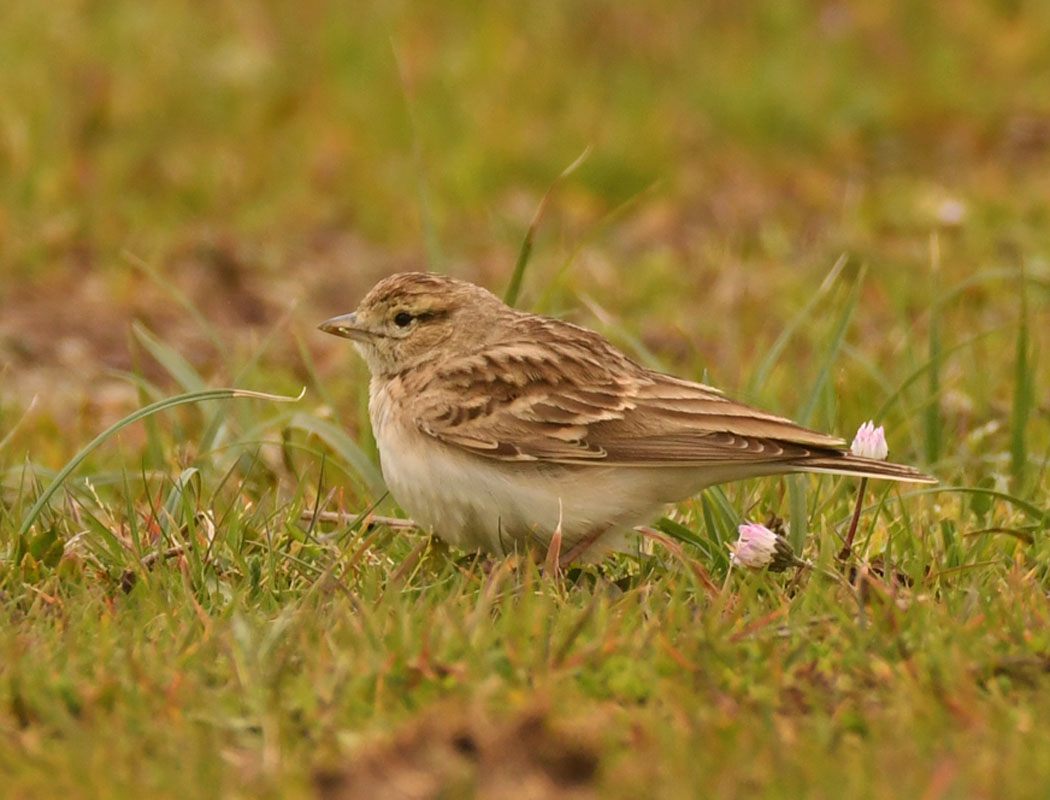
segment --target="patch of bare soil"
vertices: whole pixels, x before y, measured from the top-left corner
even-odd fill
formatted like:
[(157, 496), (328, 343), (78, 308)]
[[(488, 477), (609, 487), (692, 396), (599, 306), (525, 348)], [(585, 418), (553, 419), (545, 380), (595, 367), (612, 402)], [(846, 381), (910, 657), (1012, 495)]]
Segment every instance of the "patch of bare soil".
[(598, 796), (599, 752), (594, 731), (553, 721), (545, 711), (529, 711), (505, 720), (495, 720), (486, 715), (439, 709), (409, 723), (388, 738), (363, 747), (347, 764), (318, 771), (313, 780), (320, 800), (361, 800), (385, 797), (419, 800), (438, 798), (475, 797), (484, 800), (587, 800)]
[[(193, 236), (151, 268), (161, 276), (158, 280), (136, 266), (134, 256), (103, 268), (93, 259), (66, 262), (31, 277), (15, 278), (0, 287), (0, 381), (7, 397), (24, 404), (39, 394), (39, 406), (57, 410), (102, 399), (105, 405), (134, 406), (136, 391), (127, 381), (112, 376), (115, 371), (138, 371), (153, 379), (165, 380), (164, 372), (133, 343), (132, 322), (139, 322), (207, 377), (223, 367), (230, 357), (277, 326), (293, 324), (306, 331), (328, 316), (350, 310), (377, 279), (390, 272), (417, 266), (404, 257), (379, 250), (349, 234), (323, 231), (271, 249), (212, 234)], [(297, 361), (293, 336), (277, 336), (270, 349), (290, 362)], [(315, 354), (323, 359), (338, 343), (318, 334)]]

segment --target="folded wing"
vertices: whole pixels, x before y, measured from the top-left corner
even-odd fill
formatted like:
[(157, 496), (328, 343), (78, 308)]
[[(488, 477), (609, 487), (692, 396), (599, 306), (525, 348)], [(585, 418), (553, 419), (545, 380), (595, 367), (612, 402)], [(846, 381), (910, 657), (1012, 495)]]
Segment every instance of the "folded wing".
[(416, 420), (421, 431), (450, 445), (489, 458), (513, 461), (544, 461), (569, 464), (609, 464), (639, 466), (668, 466), (792, 462), (814, 456), (833, 457), (840, 455), (844, 442), (727, 398), (714, 388), (654, 372), (633, 362), (594, 333), (563, 323), (546, 320), (544, 332), (523, 331), (523, 336), (447, 362), (429, 373), (424, 385), (404, 387), (416, 398), (428, 397)]

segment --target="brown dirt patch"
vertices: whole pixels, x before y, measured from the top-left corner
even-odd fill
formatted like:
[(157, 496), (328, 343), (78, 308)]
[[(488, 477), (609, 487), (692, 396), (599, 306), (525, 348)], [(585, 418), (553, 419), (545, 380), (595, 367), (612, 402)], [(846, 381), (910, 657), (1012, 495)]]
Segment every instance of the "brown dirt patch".
[[(6, 395), (26, 405), (34, 395), (41, 395), (39, 407), (66, 409), (112, 385), (120, 406), (136, 403), (134, 389), (124, 380), (110, 377), (114, 371), (137, 371), (164, 384), (164, 371), (135, 345), (130, 325), (138, 321), (208, 378), (227, 365), (233, 353), (244, 352), (275, 326), (293, 324), (306, 331), (327, 316), (351, 309), (375, 280), (392, 271), (419, 266), (406, 257), (384, 252), (349, 234), (318, 232), (275, 249), (241, 243), (228, 235), (204, 234), (193, 236), (151, 268), (163, 277), (156, 281), (135, 265), (135, 257), (124, 255), (104, 269), (93, 261), (68, 262), (11, 280), (0, 288), (0, 378)], [(285, 364), (297, 362), (292, 335), (278, 337), (269, 351), (280, 350)], [(308, 341), (322, 359), (331, 351), (345, 353), (345, 347), (320, 335)], [(217, 337), (226, 353), (219, 351), (213, 338)], [(210, 336), (202, 320), (215, 332)]]
[(346, 764), (318, 771), (313, 778), (319, 799), (326, 800), (354, 800), (396, 796), (408, 800), (426, 800), (449, 797), (474, 797), (491, 800), (586, 800), (597, 797), (599, 754), (594, 729), (556, 722), (543, 710), (526, 711), (506, 720), (496, 720), (479, 712), (469, 713), (440, 708), (409, 723), (388, 738), (365, 746)]

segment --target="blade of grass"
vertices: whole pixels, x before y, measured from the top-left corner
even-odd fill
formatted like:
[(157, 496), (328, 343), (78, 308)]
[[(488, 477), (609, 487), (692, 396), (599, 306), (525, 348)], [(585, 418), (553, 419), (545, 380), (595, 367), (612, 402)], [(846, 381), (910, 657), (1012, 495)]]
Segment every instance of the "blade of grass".
[(754, 372), (746, 390), (748, 396), (754, 397), (756, 393), (767, 381), (769, 376), (786, 347), (805, 321), (810, 318), (819, 302), (825, 298), (836, 284), (849, 259), (847, 254), (843, 253), (837, 259), (812, 297), (784, 328)]
[[(278, 333), (286, 328), (297, 305), (297, 301), (293, 301), (279, 319), (268, 330), (262, 340), (255, 348), (243, 366), (237, 370), (232, 382), (237, 383), (246, 382), (251, 371), (256, 368)], [(198, 444), (198, 452), (204, 452), (213, 448), (223, 433), (227, 431), (226, 420), (227, 411), (225, 407), (219, 407), (210, 419)]]
[[(854, 312), (858, 303), (866, 271), (866, 268), (862, 266), (851, 289), (846, 305), (835, 326), (816, 377), (808, 395), (799, 412), (798, 419), (802, 425), (810, 425), (849, 327)], [(789, 499), (789, 539), (796, 552), (803, 552), (808, 524), (806, 487), (800, 476), (789, 476), (787, 480)]]
[(308, 414), (298, 413), (289, 422), (289, 427), (315, 435), (327, 444), (348, 463), (353, 467), (373, 494), (380, 494), (386, 491), (382, 477), (372, 462), (352, 438), (336, 425)]
[(601, 216), (574, 244), (542, 291), (534, 307), (541, 310), (549, 308), (558, 287), (581, 253), (589, 245), (599, 241), (615, 224), (648, 195), (654, 192), (663, 182), (659, 179), (653, 181)]
[(420, 127), (415, 111), (412, 94), (410, 77), (396, 46), (391, 38), (390, 44), (397, 69), (411, 133), (411, 146), (416, 175), (416, 189), (421, 223), (429, 268), (435, 271), (440, 270), (444, 262), (444, 258), (434, 219), (426, 174)]
[(599, 330), (604, 334), (625, 344), (636, 358), (646, 366), (661, 372), (669, 371), (667, 365), (649, 348), (638, 337), (634, 335), (610, 312), (589, 295), (581, 292), (578, 296), (579, 301), (590, 311), (601, 324)]
[[(930, 363), (928, 359), (918, 366), (900, 382), (896, 389), (887, 398), (871, 418), (876, 422), (881, 421), (893, 406), (898, 403), (908, 388), (928, 374), (930, 367)], [(943, 360), (959, 351), (980, 341), (989, 336), (1003, 331), (1006, 326), (1002, 326), (980, 332), (959, 342), (940, 352), (939, 357)]]
[(1019, 509), (1045, 527), (1050, 527), (1050, 508), (1043, 508), (1008, 493), (981, 487), (947, 486), (938, 486), (905, 493), (903, 497), (928, 494), (947, 493), (955, 493), (987, 496), (1005, 501)]
[(1028, 271), (1011, 267), (982, 270), (956, 283), (949, 288), (938, 294), (934, 295), (932, 305), (944, 309), (975, 287), (999, 281), (1010, 282), (1020, 279), (1026, 283), (1038, 286), (1045, 285)]
[(702, 512), (705, 522), (705, 530), (710, 541), (709, 554), (719, 569), (727, 567), (729, 554), (726, 544), (734, 539), (739, 517), (720, 487), (712, 487), (702, 493), (700, 500)]
[(219, 353), (225, 355), (226, 351), (222, 338), (217, 332), (215, 328), (192, 300), (176, 286), (165, 278), (144, 259), (128, 250), (123, 250), (122, 255), (125, 260), (141, 272), (161, 289), (168, 294), (191, 316)]
[[(164, 517), (161, 521), (161, 525), (180, 524), (180, 510), (191, 511), (185, 506), (187, 495), (194, 504), (198, 504), (202, 489), (202, 480), (199, 469), (192, 467), (183, 470), (173, 483), (164, 504)], [(192, 513), (188, 516), (192, 517)]]
[(1019, 487), (1023, 480), (1027, 464), (1028, 425), (1032, 409), (1035, 403), (1032, 356), (1029, 329), (1029, 310), (1023, 270), (1019, 286), (1020, 296), (1020, 317), (1015, 348), (1014, 393), (1011, 421), (1011, 434), (1010, 459), (1011, 475), (1015, 487)]
[(34, 396), (22, 415), (4, 436), (0, 441), (0, 451), (2, 451), (10, 442), (18, 430), (33, 410), (37, 404), (38, 396)]
[(665, 516), (653, 523), (653, 527), (676, 540), (698, 547), (706, 554), (712, 553), (708, 541), (680, 523)]
[(788, 537), (792, 547), (796, 553), (801, 553), (804, 547), (806, 535), (808, 531), (807, 495), (806, 490), (802, 482), (804, 478), (800, 475), (790, 475), (785, 478), (788, 488), (789, 510), (789, 533)]
[(326, 382), (320, 378), (312, 355), (302, 335), (297, 331), (293, 331), (293, 337), (300, 358), (300, 362), (308, 377), (310, 383), (318, 394), (323, 404), (334, 410), (340, 407), (332, 399), (326, 388)]
[(525, 270), (532, 252), (535, 235), (552, 193), (561, 181), (573, 173), (586, 159), (590, 152), (589, 144), (579, 156), (562, 171), (552, 182), (542, 197), (531, 220), (522, 243), (512, 276), (504, 297), (504, 301), (507, 305), (514, 306), (518, 300)]
[(241, 389), (223, 388), (187, 393), (158, 401), (134, 412), (110, 426), (92, 440), (73, 457), (57, 474), (39, 496), (22, 521), (18, 534), (19, 539), (24, 538), (42, 511), (64, 482), (88, 456), (115, 434), (134, 423), (147, 418), (161, 411), (178, 406), (203, 402), (209, 400), (240, 398), (249, 398), (267, 400), (275, 402), (296, 402), (302, 398), (302, 394), (297, 398)]
[(135, 337), (149, 353), (179, 385), (186, 392), (200, 392), (206, 388), (206, 383), (197, 370), (177, 351), (164, 343), (144, 326), (138, 322), (134, 322), (131, 327)]
[[(186, 392), (203, 391), (206, 387), (206, 381), (187, 359), (174, 349), (163, 342), (142, 325), (136, 322), (132, 327), (133, 334), (139, 342), (176, 382)], [(225, 415), (225, 409), (219, 408), (213, 413), (211, 418), (205, 426), (203, 434), (197, 448), (199, 453), (209, 450), (220, 432)], [(156, 425), (152, 419), (149, 424)], [(239, 376), (234, 382), (240, 382)]]
[(798, 414), (798, 421), (803, 425), (810, 425), (824, 389), (840, 350), (859, 299), (866, 271), (866, 267), (861, 267), (846, 303), (846, 305), (833, 330), (817, 375)]
[[(929, 398), (938, 398), (940, 393), (941, 369), (943, 358), (940, 333), (941, 317), (941, 304), (934, 302), (930, 308), (927, 394)], [(927, 463), (934, 463), (940, 458), (942, 426), (939, 400), (927, 404), (924, 416), (924, 437)], [(931, 268), (930, 275), (931, 297), (938, 297), (940, 262), (940, 248), (938, 235), (935, 231), (931, 236), (930, 245), (930, 254)]]

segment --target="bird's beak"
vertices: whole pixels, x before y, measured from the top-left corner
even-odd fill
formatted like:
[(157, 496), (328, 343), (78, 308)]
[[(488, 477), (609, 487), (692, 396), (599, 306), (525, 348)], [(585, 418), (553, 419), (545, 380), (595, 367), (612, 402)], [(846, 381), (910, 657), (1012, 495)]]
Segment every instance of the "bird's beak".
[(320, 330), (330, 334), (357, 341), (364, 341), (370, 338), (370, 332), (358, 322), (356, 314), (352, 312), (325, 321), (318, 326)]

